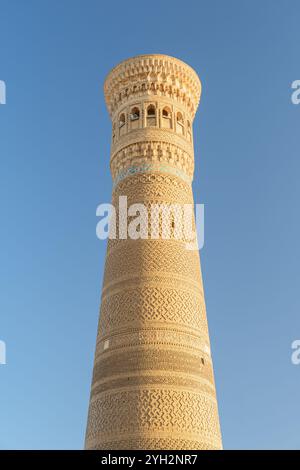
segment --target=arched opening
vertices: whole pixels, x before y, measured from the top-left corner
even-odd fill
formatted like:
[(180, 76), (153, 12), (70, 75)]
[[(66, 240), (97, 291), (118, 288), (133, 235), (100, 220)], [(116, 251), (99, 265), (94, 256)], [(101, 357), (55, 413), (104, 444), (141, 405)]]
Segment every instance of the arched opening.
[(164, 107), (162, 111), (162, 127), (165, 128), (172, 128), (172, 116), (171, 111), (169, 107)]
[(147, 107), (147, 126), (156, 126), (156, 110), (154, 105), (152, 104)]
[(183, 117), (181, 113), (182, 112), (177, 112), (177, 122), (183, 125)]
[(191, 125), (189, 120), (188, 122), (187, 120), (187, 137), (190, 142), (192, 141)]
[(120, 116), (119, 121), (119, 128), (123, 127), (125, 124), (125, 115), (123, 112)]
[(176, 130), (178, 133), (183, 135), (184, 133), (184, 124), (183, 117), (181, 112), (177, 112), (176, 117)]
[(130, 119), (130, 129), (136, 129), (140, 127), (140, 111), (138, 107), (133, 107), (131, 110), (129, 117)]
[(154, 105), (149, 105), (147, 109), (147, 116), (155, 116), (156, 113)]
[(124, 134), (125, 134), (126, 129), (125, 122), (126, 122), (125, 119), (125, 115), (126, 114), (122, 113), (119, 118), (119, 132), (120, 136)]
[(140, 113), (139, 108), (135, 107), (131, 110), (130, 117), (130, 119), (131, 121), (138, 120), (140, 116)]

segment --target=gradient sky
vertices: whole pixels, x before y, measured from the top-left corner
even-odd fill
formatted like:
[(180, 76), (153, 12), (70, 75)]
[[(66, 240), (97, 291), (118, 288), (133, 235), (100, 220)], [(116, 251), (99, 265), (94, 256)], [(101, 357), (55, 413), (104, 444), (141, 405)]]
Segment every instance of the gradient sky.
[(6, 80), (8, 104), (0, 106), (1, 205), (0, 312), (0, 338), (7, 344), (7, 365), (0, 365), (0, 449), (78, 449), (83, 448), (106, 244), (96, 238), (96, 208), (99, 203), (110, 202), (111, 188), (109, 161), (111, 126), (103, 95), (103, 81), (109, 70), (121, 60), (137, 54), (163, 53), (175, 56), (189, 63), (202, 78), (203, 92), (194, 127), (196, 169), (193, 187), (196, 202), (205, 203), (205, 245), (201, 255), (224, 448), (300, 448), (300, 367), (291, 364), (291, 341), (300, 338), (300, 223), (299, 219), (300, 179), (299, 137), (300, 107), (291, 103), (291, 83), (299, 78), (300, 2), (291, 0), (165, 1), (161, 2), (80, 0), (0, 0), (0, 80)]

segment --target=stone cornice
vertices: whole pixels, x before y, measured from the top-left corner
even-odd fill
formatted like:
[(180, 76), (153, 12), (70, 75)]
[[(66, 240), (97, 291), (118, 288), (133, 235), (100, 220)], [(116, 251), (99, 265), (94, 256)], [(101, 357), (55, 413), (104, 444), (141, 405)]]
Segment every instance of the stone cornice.
[(105, 81), (104, 88), (105, 98), (108, 110), (111, 117), (117, 109), (125, 104), (130, 99), (135, 95), (137, 98), (149, 96), (166, 96), (184, 105), (193, 118), (199, 103), (201, 92), (201, 83), (197, 74), (190, 66), (178, 59), (166, 55), (154, 54), (137, 56), (124, 61), (112, 69)]

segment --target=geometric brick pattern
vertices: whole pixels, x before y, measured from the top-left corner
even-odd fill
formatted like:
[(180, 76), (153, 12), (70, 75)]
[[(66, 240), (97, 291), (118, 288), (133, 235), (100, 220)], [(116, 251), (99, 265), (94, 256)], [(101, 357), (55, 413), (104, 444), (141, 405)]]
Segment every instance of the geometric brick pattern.
[[(120, 439), (144, 436), (155, 437), (159, 434), (165, 437), (170, 436), (174, 437), (182, 435), (191, 440), (197, 436), (202, 435), (202, 440), (213, 447), (218, 446), (219, 442), (212, 430), (218, 426), (217, 417), (216, 402), (213, 397), (204, 393), (200, 394), (185, 390), (162, 389), (161, 385), (158, 389), (147, 389), (141, 390), (135, 389), (118, 391), (111, 393), (104, 392), (92, 399), (90, 409), (90, 419), (91, 425), (88, 430), (87, 439), (94, 441), (103, 436), (108, 444), (110, 440), (114, 441), (116, 429)], [(211, 428), (207, 428), (207, 420), (211, 423)], [(120, 412), (115, 412), (116, 407)]]

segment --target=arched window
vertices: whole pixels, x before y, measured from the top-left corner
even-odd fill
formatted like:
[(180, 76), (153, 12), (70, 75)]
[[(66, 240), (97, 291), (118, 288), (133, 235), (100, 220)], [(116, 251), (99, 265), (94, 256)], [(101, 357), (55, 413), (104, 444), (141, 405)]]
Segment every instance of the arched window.
[(189, 120), (188, 122), (187, 120), (187, 137), (190, 142), (192, 141), (191, 125)]
[(120, 116), (119, 121), (119, 128), (123, 127), (125, 124), (125, 115), (123, 112)]
[(119, 118), (119, 134), (120, 136), (125, 134), (126, 130), (125, 121), (125, 115), (126, 114), (122, 113)]
[(147, 109), (147, 116), (155, 116), (155, 114), (156, 114), (154, 105), (149, 105)]
[(139, 108), (135, 107), (131, 110), (130, 116), (130, 120), (133, 121), (138, 120), (140, 117), (140, 113)]
[(131, 110), (129, 117), (130, 119), (130, 129), (136, 129), (140, 127), (140, 111), (138, 107), (133, 107)]
[(183, 117), (181, 113), (182, 112), (177, 112), (176, 117), (176, 131), (181, 134), (183, 135), (184, 133), (184, 126)]
[(162, 111), (162, 127), (165, 128), (172, 128), (172, 118), (171, 111), (169, 107), (164, 107)]
[(181, 113), (179, 111), (177, 114), (177, 122), (183, 125), (183, 117)]
[(147, 108), (147, 126), (156, 126), (156, 111), (155, 106), (151, 104)]

